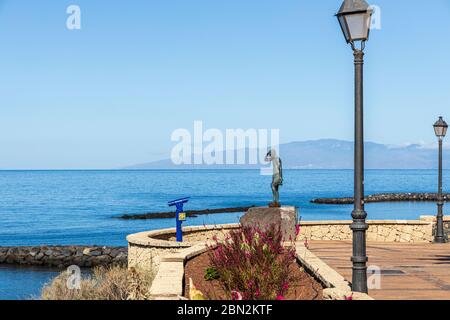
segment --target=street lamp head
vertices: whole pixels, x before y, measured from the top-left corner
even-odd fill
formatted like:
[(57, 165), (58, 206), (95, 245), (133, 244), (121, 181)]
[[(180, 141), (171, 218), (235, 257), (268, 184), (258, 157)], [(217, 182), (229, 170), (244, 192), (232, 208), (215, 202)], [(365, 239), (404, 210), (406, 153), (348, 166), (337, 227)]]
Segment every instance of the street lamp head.
[(446, 136), (447, 128), (448, 130), (448, 125), (443, 119), (443, 117), (439, 117), (439, 120), (434, 124), (434, 128), (436, 136), (439, 138), (443, 138)]
[(338, 13), (336, 14), (345, 38), (348, 43), (352, 44), (352, 47), (354, 47), (354, 43), (358, 41), (362, 41), (362, 48), (365, 42), (369, 39), (370, 27), (372, 12), (373, 12), (368, 3), (364, 0), (344, 0), (344, 1)]

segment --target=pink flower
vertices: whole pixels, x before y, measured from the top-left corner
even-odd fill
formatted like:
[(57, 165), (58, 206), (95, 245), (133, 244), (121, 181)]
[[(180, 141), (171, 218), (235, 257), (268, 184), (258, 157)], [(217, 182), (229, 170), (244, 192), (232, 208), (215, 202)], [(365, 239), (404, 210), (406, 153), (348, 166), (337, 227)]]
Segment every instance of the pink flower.
[(255, 297), (257, 297), (258, 298), (261, 294), (260, 290), (258, 288), (255, 292)]
[(353, 294), (350, 296), (346, 297), (347, 302), (348, 301), (352, 301), (353, 299)]
[(282, 295), (278, 295), (276, 299), (277, 300), (286, 300)]
[(305, 239), (304, 244), (305, 247), (309, 249), (309, 243), (307, 239)]
[(291, 259), (295, 259), (296, 258), (296, 254), (295, 251), (291, 251), (290, 250), (289, 255), (291, 258)]
[(301, 228), (300, 224), (297, 224), (296, 227), (296, 235), (298, 236), (300, 233)]
[(232, 290), (231, 293), (231, 297), (233, 301), (238, 301), (243, 300), (242, 294), (239, 292), (235, 290)]
[(284, 284), (283, 282), (282, 289), (284, 291), (288, 290), (289, 286), (289, 285), (286, 281)]

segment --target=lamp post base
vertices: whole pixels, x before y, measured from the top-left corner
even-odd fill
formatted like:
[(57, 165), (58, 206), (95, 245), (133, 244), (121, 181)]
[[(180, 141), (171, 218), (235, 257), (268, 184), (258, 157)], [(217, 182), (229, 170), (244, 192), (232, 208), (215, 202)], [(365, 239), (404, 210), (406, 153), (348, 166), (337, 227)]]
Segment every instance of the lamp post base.
[(448, 241), (447, 240), (444, 233), (444, 224), (443, 219), (444, 221), (443, 213), (443, 209), (444, 203), (442, 199), (442, 194), (440, 191), (440, 200), (439, 200), (437, 205), (438, 209), (438, 213), (436, 219), (436, 231), (435, 236), (434, 243), (445, 243)]
[(352, 215), (354, 220), (350, 227), (353, 232), (353, 255), (351, 259), (352, 263), (352, 292), (368, 293), (367, 276), (367, 265), (368, 259), (366, 251), (366, 232), (369, 226), (366, 222), (365, 218), (367, 215), (364, 210), (355, 210)]

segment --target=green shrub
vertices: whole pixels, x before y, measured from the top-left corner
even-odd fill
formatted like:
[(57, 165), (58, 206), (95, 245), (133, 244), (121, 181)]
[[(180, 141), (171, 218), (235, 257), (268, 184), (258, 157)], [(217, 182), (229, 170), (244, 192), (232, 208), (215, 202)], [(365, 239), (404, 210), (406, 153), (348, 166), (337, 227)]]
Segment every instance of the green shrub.
[(220, 276), (216, 268), (211, 267), (206, 269), (204, 278), (208, 281), (216, 280), (220, 278)]

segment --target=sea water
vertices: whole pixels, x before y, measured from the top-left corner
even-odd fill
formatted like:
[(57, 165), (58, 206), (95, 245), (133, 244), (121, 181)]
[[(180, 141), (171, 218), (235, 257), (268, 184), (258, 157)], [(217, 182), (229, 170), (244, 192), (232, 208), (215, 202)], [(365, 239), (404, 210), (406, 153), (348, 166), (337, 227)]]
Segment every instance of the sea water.
[[(156, 229), (174, 227), (175, 219), (141, 220), (120, 220), (120, 215), (171, 211), (166, 202), (180, 197), (191, 196), (191, 201), (185, 205), (185, 210), (267, 205), (272, 199), (270, 176), (262, 176), (258, 170), (112, 170), (108, 171), (0, 171), (0, 246), (55, 245), (96, 245), (125, 246), (127, 234)], [(285, 170), (284, 183), (280, 190), (282, 204), (298, 206), (301, 218), (305, 221), (330, 220), (351, 220), (352, 205), (319, 205), (310, 203), (311, 199), (323, 197), (350, 197), (353, 193), (353, 172), (349, 170)], [(437, 172), (432, 170), (367, 170), (365, 184), (366, 194), (397, 192), (435, 192), (437, 188)], [(8, 266), (0, 266), (0, 299), (26, 299), (39, 295), (40, 288), (56, 274), (57, 270), (37, 268), (20, 268)], [(369, 219), (418, 219), (420, 215), (435, 215), (436, 207), (435, 203), (405, 202), (401, 203), (370, 203), (365, 206)], [(225, 214), (204, 215), (188, 219), (185, 225), (200, 225), (238, 222), (241, 213), (227, 213)], [(450, 171), (444, 171), (444, 187), (450, 184)]]

